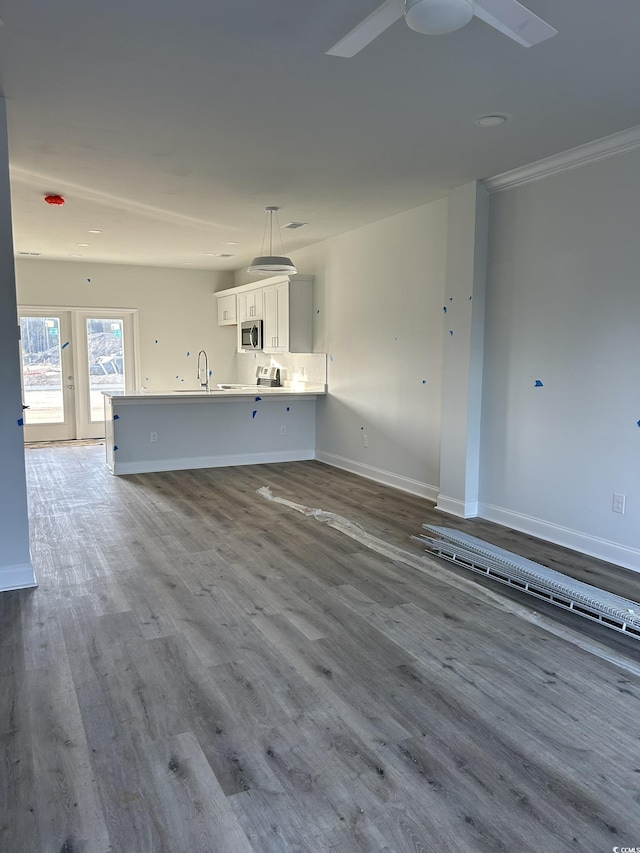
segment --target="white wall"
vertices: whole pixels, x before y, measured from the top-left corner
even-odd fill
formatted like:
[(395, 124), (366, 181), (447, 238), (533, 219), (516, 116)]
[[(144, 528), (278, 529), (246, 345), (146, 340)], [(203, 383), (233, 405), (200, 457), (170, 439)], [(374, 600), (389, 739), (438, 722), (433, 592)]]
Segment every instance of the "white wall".
[(0, 97), (0, 489), (0, 591), (35, 585), (35, 579), (30, 560), (26, 487), (22, 427), (18, 424), (22, 417), (22, 404), (20, 380), (18, 327), (16, 309), (15, 284), (6, 126), (5, 100)]
[[(317, 454), (320, 459), (436, 500), (438, 490), (440, 431), (442, 351), (442, 310), (445, 287), (447, 236), (447, 200), (442, 200), (327, 240), (291, 255), (300, 273), (315, 275), (313, 351), (328, 353), (328, 397), (317, 402)], [(246, 274), (237, 274), (236, 285), (250, 280)], [(363, 434), (368, 436), (368, 448), (363, 447)]]
[(236, 343), (236, 326), (218, 327), (216, 299), (213, 292), (233, 285), (232, 274), (207, 271), (167, 269), (138, 266), (18, 259), (16, 265), (18, 303), (26, 306), (43, 305), (107, 308), (138, 308), (140, 384), (154, 391), (196, 387), (196, 360), (199, 349), (208, 350), (213, 383), (230, 381), (233, 371), (233, 362)]
[[(640, 570), (640, 278), (640, 152), (635, 151), (496, 194), (491, 199), (490, 236), (486, 313), (482, 428), (481, 515)], [(612, 493), (627, 495), (626, 515), (612, 513)]]

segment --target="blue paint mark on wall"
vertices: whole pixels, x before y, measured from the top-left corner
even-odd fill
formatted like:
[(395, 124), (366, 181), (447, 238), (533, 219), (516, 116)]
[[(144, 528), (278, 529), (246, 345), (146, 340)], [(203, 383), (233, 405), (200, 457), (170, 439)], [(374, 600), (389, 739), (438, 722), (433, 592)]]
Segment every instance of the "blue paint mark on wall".
[(17, 424), (20, 426), (24, 426), (24, 420), (23, 418), (19, 418), (17, 421)]
[(87, 278), (87, 282), (90, 283), (91, 283), (91, 278)]
[(447, 306), (443, 306), (443, 311), (446, 315), (448, 308), (447, 310)]
[(64, 349), (68, 347), (70, 343), (71, 342), (67, 341), (61, 346), (61, 349)]
[(543, 382), (539, 379), (535, 381), (535, 383), (534, 387), (544, 387)]
[(158, 341), (156, 338), (154, 342), (157, 346), (158, 343)]
[(253, 410), (252, 413), (252, 417), (254, 420), (257, 414), (257, 410)]
[(454, 335), (454, 331), (453, 330), (449, 330), (449, 335), (452, 336)]
[(256, 396), (255, 398), (255, 402), (258, 402), (262, 400), (263, 399), (259, 396)]
[[(286, 408), (287, 413), (288, 412), (290, 412), (290, 408), (288, 405)], [(639, 424), (640, 426), (640, 421)]]
[(116, 414), (113, 416), (113, 420), (117, 420), (121, 418), (120, 417), (118, 414)]
[(640, 429), (640, 419), (637, 423), (637, 425)]
[(334, 358), (332, 354), (330, 354), (329, 358), (332, 363), (334, 360)]
[(114, 445), (113, 450), (115, 452), (119, 450), (117, 449), (119, 449), (117, 445)]
[(186, 357), (190, 357), (190, 353), (188, 350), (186, 353)]
[(426, 385), (427, 384), (427, 380), (425, 379), (423, 379), (422, 382), (423, 385)]

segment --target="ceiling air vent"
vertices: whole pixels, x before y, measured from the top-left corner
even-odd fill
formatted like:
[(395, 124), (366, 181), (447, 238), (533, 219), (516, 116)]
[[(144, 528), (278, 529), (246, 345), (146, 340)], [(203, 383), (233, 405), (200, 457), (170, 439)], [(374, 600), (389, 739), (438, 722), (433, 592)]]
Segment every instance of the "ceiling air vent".
[(283, 226), (283, 228), (294, 230), (309, 224), (305, 222), (301, 222), (293, 221)]

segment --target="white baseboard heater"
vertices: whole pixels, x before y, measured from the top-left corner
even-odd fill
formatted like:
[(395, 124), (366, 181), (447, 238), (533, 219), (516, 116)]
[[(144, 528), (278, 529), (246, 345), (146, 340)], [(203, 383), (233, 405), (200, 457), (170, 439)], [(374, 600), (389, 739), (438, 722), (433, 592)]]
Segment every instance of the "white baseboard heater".
[(472, 536), (449, 528), (427, 525), (422, 527), (434, 536), (422, 534), (411, 538), (424, 544), (427, 550), (455, 564), (541, 599), (640, 640), (640, 604), (591, 585), (582, 582)]

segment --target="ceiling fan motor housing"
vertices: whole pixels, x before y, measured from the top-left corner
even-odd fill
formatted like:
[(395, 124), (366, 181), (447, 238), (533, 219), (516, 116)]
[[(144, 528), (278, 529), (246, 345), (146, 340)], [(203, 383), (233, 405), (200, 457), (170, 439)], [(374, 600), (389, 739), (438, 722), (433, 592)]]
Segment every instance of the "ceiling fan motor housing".
[(417, 32), (432, 35), (438, 35), (452, 32), (466, 25), (473, 18), (474, 10), (472, 0), (405, 0), (405, 17), (407, 25)]

